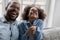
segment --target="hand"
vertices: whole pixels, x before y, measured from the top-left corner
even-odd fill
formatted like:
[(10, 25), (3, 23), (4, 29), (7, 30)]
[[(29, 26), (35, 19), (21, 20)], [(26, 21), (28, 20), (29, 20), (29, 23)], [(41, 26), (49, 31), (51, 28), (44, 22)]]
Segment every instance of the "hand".
[(35, 33), (37, 27), (35, 26), (31, 26), (28, 30), (26, 34), (29, 36), (30, 35), (36, 34)]

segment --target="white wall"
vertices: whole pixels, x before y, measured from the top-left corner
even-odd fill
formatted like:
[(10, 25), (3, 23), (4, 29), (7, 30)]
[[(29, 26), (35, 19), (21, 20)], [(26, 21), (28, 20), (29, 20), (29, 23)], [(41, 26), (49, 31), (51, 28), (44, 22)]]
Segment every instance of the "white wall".
[(56, 2), (54, 10), (53, 18), (52, 27), (60, 27), (60, 0), (56, 0)]

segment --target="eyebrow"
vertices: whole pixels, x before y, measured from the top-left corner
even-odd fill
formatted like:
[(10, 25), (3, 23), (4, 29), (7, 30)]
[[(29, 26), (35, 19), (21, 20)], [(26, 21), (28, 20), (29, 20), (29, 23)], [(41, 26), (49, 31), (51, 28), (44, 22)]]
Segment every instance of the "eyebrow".
[(32, 9), (30, 10), (37, 11), (39, 11), (37, 9), (35, 10), (36, 9)]

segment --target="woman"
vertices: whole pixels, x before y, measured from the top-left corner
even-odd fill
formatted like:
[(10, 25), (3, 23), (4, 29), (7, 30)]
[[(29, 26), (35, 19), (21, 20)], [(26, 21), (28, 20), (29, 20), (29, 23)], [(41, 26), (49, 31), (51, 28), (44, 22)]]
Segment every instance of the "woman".
[(19, 29), (19, 35), (20, 33), (19, 38), (21, 40), (41, 40), (42, 38), (42, 34), (43, 26), (43, 22), (45, 18), (46, 15), (44, 14), (44, 10), (40, 9), (42, 8), (35, 7), (35, 5), (28, 5), (28, 6), (24, 8), (24, 13), (23, 11), (22, 17), (24, 21), (18, 25)]

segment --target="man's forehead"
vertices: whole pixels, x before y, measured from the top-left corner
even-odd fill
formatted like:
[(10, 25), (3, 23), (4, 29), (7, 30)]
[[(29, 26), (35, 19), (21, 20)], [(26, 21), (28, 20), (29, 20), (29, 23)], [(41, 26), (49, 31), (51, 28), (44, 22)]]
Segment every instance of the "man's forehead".
[(16, 2), (10, 2), (11, 6), (12, 4), (16, 4), (20, 5), (20, 3)]
[(9, 2), (7, 6), (7, 7), (12, 5), (16, 5), (20, 6), (20, 3), (18, 2)]
[(18, 6), (16, 7), (20, 7), (20, 3), (18, 2), (9, 2), (6, 7), (8, 8), (9, 7), (13, 5)]

